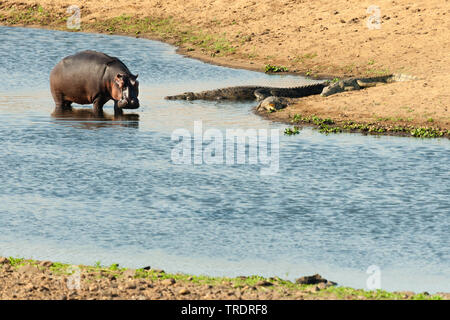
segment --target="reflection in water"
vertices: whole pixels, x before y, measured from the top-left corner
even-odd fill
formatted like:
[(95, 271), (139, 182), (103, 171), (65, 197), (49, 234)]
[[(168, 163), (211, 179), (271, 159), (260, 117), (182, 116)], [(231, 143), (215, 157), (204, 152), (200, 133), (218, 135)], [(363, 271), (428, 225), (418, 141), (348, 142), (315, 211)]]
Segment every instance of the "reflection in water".
[(112, 126), (117, 126), (135, 128), (139, 128), (139, 115), (134, 113), (120, 114), (116, 114), (112, 115), (102, 111), (101, 114), (96, 113), (91, 109), (77, 109), (73, 108), (70, 110), (54, 110), (51, 115), (54, 119), (65, 121), (64, 124), (70, 123), (71, 126), (75, 127), (79, 127), (87, 129), (94, 129)]

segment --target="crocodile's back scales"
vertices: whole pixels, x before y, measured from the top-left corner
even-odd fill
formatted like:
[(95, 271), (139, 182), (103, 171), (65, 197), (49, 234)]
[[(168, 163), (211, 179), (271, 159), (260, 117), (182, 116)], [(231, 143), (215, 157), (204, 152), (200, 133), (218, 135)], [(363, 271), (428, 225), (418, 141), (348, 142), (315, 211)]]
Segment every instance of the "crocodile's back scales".
[(287, 97), (296, 98), (322, 93), (323, 88), (329, 83), (325, 82), (315, 84), (288, 88), (284, 88), (261, 86), (237, 86), (218, 89), (199, 92), (198, 93), (188, 92), (178, 95), (165, 97), (166, 99), (175, 100), (226, 100), (255, 100), (255, 98), (261, 100), (269, 96)]

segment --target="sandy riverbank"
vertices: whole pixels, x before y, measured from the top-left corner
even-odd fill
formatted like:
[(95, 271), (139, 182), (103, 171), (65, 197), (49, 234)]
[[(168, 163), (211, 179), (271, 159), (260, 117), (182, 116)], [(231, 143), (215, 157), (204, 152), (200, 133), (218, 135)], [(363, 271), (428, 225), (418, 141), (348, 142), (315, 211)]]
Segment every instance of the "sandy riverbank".
[(429, 299), (438, 300), (450, 298), (450, 294), (442, 293), (431, 295), (427, 293), (415, 294), (411, 292), (399, 292), (393, 293), (380, 290), (374, 291), (355, 290), (351, 288), (330, 286), (323, 283), (308, 285), (295, 283), (278, 278), (264, 278), (256, 276), (231, 278), (218, 277), (196, 276), (181, 274), (167, 274), (162, 270), (146, 268), (137, 270), (124, 268), (114, 265), (108, 267), (100, 266), (76, 266), (48, 261), (40, 261), (0, 257), (0, 299), (53, 299), (57, 300), (100, 299), (122, 299), (144, 300), (173, 299), (234, 300), (240, 299), (263, 300), (304, 300), (343, 299), (347, 300), (386, 299), (404, 300), (411, 299)]
[(437, 0), (427, 1), (378, 1), (380, 24), (370, 29), (367, 24), (369, 17), (377, 15), (376, 11), (366, 12), (373, 3), (369, 1), (354, 2), (343, 0), (326, 3), (314, 1), (235, 1), (231, 4), (227, 1), (208, 1), (189, 0), (181, 2), (175, 0), (161, 1), (156, 0), (138, 1), (78, 1), (58, 0), (24, 1), (7, 0), (0, 3), (0, 25), (35, 25), (58, 29), (67, 29), (67, 7), (74, 4), (81, 8), (81, 30), (134, 35), (162, 40), (179, 46), (181, 53), (213, 63), (262, 71), (267, 64), (286, 67), (290, 72), (317, 77), (371, 76), (390, 73), (401, 73), (417, 76), (420, 80), (396, 83), (360, 91), (346, 92), (325, 98), (317, 96), (298, 99), (290, 106), (284, 110), (267, 115), (271, 119), (289, 123), (295, 114), (328, 118), (340, 124), (351, 122), (372, 126), (382, 133), (389, 133), (389, 128), (397, 127), (406, 128), (407, 135), (412, 128), (428, 128), (439, 131), (450, 130), (450, 111), (448, 107), (450, 95), (447, 85), (450, 78), (450, 3)]

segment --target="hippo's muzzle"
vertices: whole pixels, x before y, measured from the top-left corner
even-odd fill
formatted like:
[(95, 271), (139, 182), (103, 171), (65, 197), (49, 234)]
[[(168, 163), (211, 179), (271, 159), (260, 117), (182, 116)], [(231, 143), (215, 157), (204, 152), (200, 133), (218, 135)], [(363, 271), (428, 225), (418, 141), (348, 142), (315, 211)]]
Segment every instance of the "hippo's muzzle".
[(136, 109), (140, 107), (139, 100), (136, 98), (128, 100), (129, 99), (122, 99), (118, 101), (118, 107), (122, 109)]

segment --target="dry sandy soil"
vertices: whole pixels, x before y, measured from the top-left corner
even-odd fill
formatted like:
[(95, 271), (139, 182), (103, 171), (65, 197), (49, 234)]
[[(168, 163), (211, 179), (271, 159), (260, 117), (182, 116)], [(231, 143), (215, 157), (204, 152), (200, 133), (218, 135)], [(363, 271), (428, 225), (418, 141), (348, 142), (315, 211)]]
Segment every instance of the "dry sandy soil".
[[(222, 37), (232, 50), (215, 54), (207, 50), (197, 48), (191, 43), (181, 43), (181, 51), (191, 56), (215, 63), (260, 70), (267, 64), (288, 67), (291, 72), (320, 77), (326, 76), (337, 77), (362, 75), (366, 76), (395, 72), (418, 76), (420, 80), (392, 84), (361, 91), (346, 92), (326, 98), (315, 96), (302, 99), (282, 112), (269, 115), (273, 119), (288, 121), (293, 114), (311, 115), (338, 120), (351, 120), (361, 123), (374, 122), (450, 129), (450, 92), (447, 88), (450, 78), (450, 0), (389, 1), (383, 0), (375, 2), (379, 9), (379, 29), (368, 27), (369, 18), (377, 13), (367, 11), (374, 1), (361, 1), (337, 0), (333, 2), (292, 0), (229, 1), (221, 0), (151, 0), (137, 1), (121, 0), (111, 1), (43, 0), (39, 1), (21, 0), (0, 1), (0, 15), (8, 16), (12, 7), (20, 8), (39, 4), (46, 10), (68, 16), (65, 9), (70, 5), (75, 4), (81, 7), (81, 21), (89, 32), (89, 24), (125, 14), (139, 18), (148, 17), (166, 18), (171, 17), (177, 24)], [(167, 37), (165, 41), (177, 43), (173, 38)], [(144, 34), (140, 36), (159, 37), (153, 34)], [(4, 17), (0, 23), (8, 24)]]

